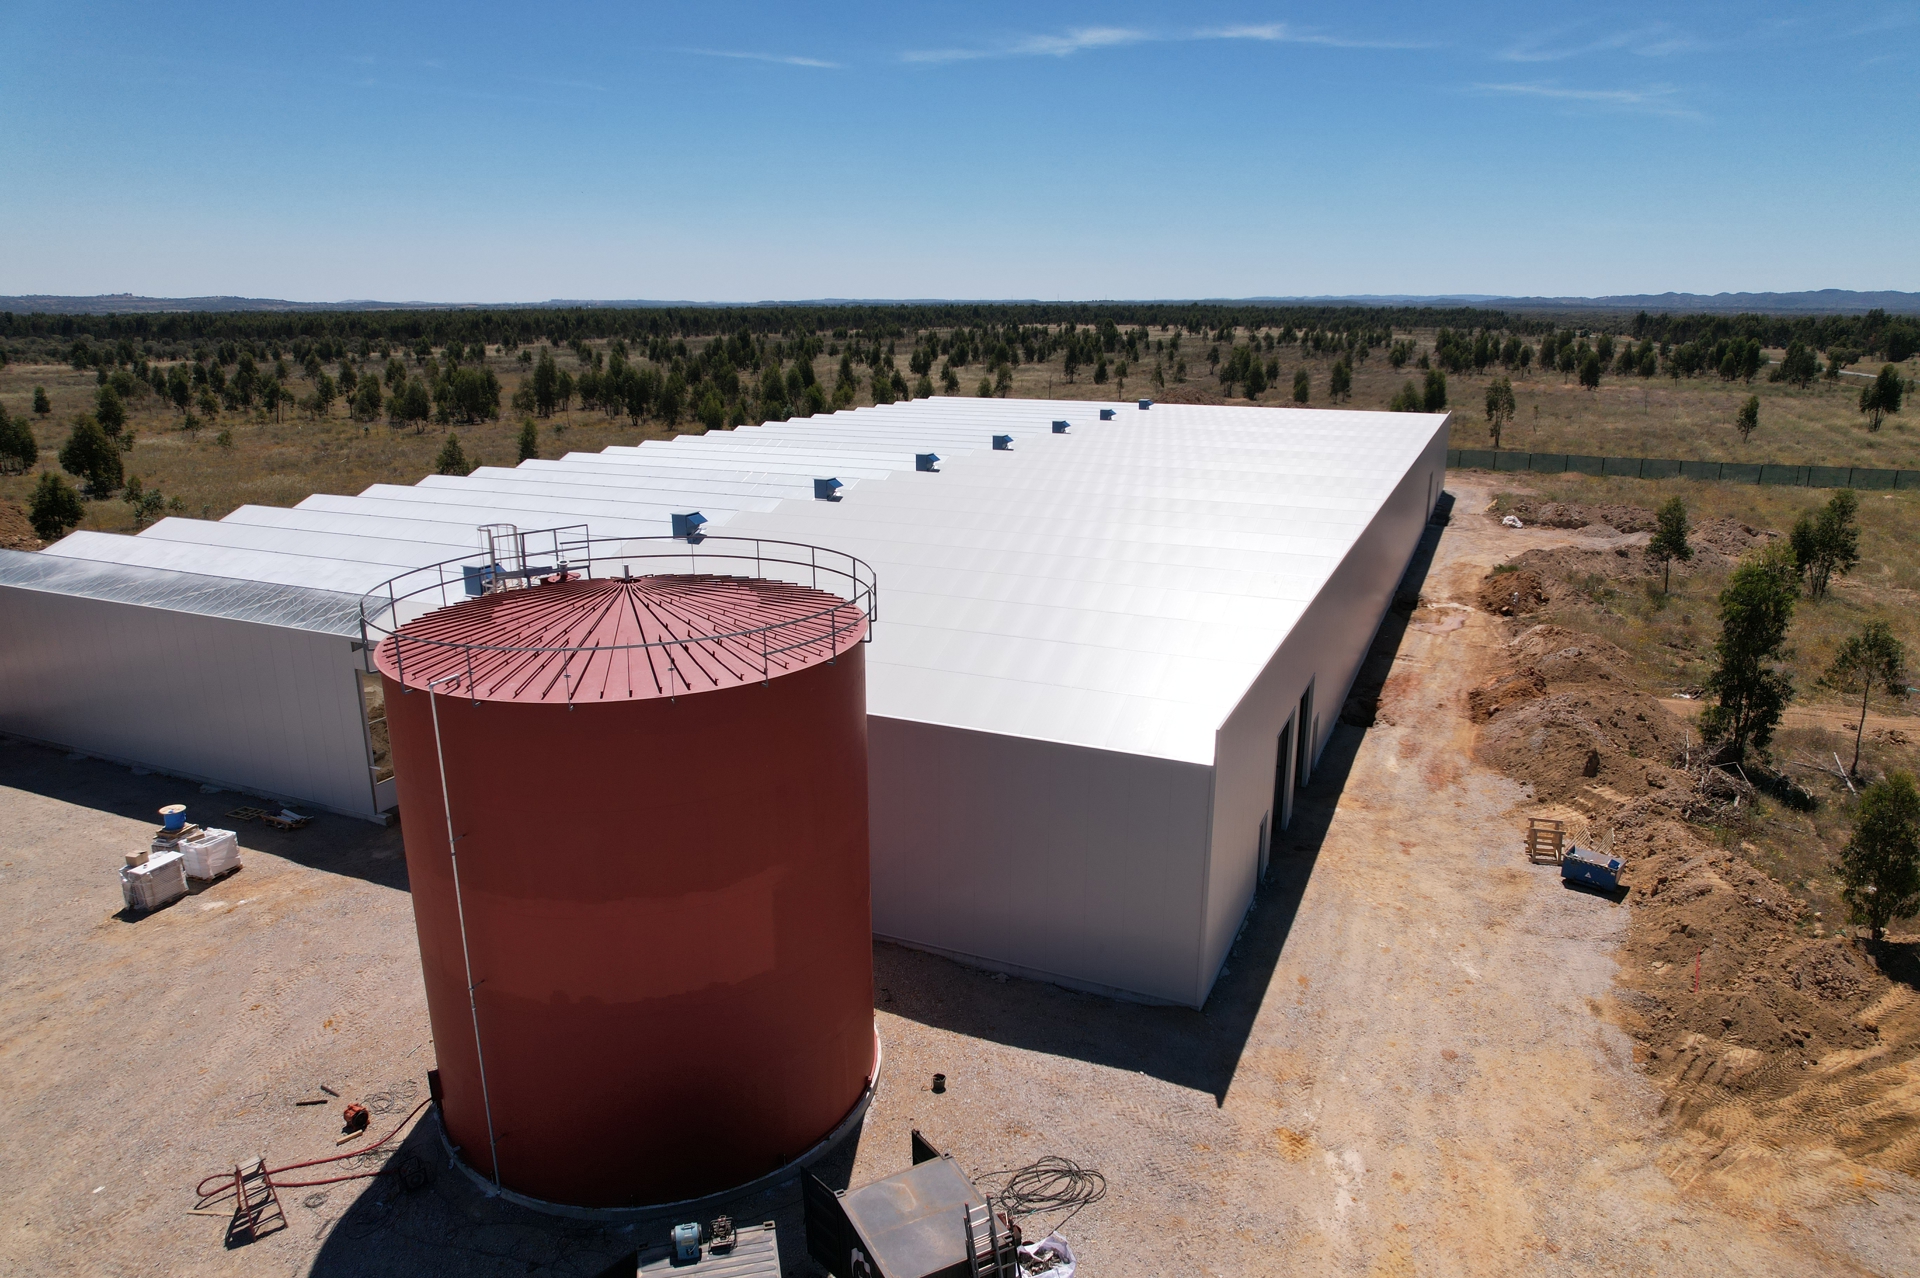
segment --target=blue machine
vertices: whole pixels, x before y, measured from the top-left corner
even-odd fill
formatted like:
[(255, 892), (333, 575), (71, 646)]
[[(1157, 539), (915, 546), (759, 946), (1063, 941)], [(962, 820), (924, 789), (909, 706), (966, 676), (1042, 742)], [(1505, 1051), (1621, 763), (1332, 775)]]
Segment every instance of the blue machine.
[(1616, 858), (1601, 859), (1598, 855), (1570, 845), (1561, 862), (1562, 880), (1580, 883), (1608, 891), (1618, 890), (1620, 886), (1619, 875), (1624, 863)]

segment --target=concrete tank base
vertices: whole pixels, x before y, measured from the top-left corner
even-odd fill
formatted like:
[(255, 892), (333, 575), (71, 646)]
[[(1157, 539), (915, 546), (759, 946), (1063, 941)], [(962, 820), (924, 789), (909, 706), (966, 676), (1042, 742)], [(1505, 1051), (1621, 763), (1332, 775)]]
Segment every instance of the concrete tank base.
[(571, 1219), (610, 1222), (639, 1221), (672, 1213), (704, 1218), (706, 1212), (742, 1198), (772, 1190), (797, 1178), (800, 1172), (834, 1152), (851, 1136), (859, 1132), (874, 1095), (883, 1061), (883, 1046), (876, 1027), (873, 1072), (854, 1107), (823, 1139), (794, 1161), (745, 1184), (699, 1197), (632, 1207), (579, 1207), (533, 1198), (493, 1184), (486, 1174), (463, 1158), (463, 1151), (452, 1143), (437, 1108), (432, 1111), (437, 1135), (449, 1161), (486, 1195), (499, 1197), (530, 1210)]

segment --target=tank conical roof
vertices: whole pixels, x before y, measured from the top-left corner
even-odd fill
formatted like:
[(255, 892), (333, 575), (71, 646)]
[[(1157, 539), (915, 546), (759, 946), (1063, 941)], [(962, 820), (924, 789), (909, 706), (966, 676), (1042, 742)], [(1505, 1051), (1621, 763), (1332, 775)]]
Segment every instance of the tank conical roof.
[(862, 609), (826, 591), (779, 581), (708, 575), (661, 574), (628, 578), (572, 579), (493, 593), (428, 613), (408, 623), (377, 646), (376, 662), (385, 673), (409, 687), (452, 693), (483, 701), (574, 704), (680, 696), (768, 680), (831, 659), (865, 637), (867, 622)]

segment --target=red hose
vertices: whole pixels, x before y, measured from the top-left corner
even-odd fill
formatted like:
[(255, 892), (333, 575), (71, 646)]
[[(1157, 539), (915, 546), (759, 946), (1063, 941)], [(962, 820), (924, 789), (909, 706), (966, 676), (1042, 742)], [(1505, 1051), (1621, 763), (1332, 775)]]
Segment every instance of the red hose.
[[(264, 1174), (275, 1188), (307, 1187), (375, 1177), (384, 1173), (388, 1169), (382, 1168), (325, 1179), (300, 1182), (279, 1182), (271, 1180), (276, 1174), (303, 1168), (319, 1166), (365, 1155), (384, 1145), (400, 1132), (423, 1109), (431, 1102), (430, 1098), (420, 1102), (385, 1136), (369, 1145), (350, 1151), (327, 1157), (288, 1164), (280, 1167), (264, 1169)], [(233, 1173), (217, 1173), (204, 1178), (196, 1187), (196, 1193), (202, 1201), (211, 1197), (206, 1185), (208, 1181), (235, 1183), (243, 1173), (237, 1167)]]

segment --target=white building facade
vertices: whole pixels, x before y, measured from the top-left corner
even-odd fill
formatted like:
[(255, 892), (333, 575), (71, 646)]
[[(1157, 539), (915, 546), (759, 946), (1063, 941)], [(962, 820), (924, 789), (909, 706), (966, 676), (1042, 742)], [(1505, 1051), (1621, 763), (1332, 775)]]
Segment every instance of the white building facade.
[(167, 518), (135, 537), (79, 532), (39, 553), (0, 552), (0, 730), (114, 760), (355, 815), (376, 816), (393, 804), (360, 674), (358, 598), (401, 572), (473, 553), (479, 525), (509, 522), (524, 530), (584, 525), (593, 538), (662, 536), (676, 513), (701, 512), (707, 533), (817, 544), (863, 558), (877, 573), (880, 600), (867, 659), (875, 934), (974, 963), (1095, 991), (1193, 1006), (1205, 1003), (1298, 785), (1310, 773), (1443, 486), (1446, 439), (1444, 416), (1238, 407), (940, 398), (705, 434), (304, 501), (294, 508), (242, 507), (218, 522)]

